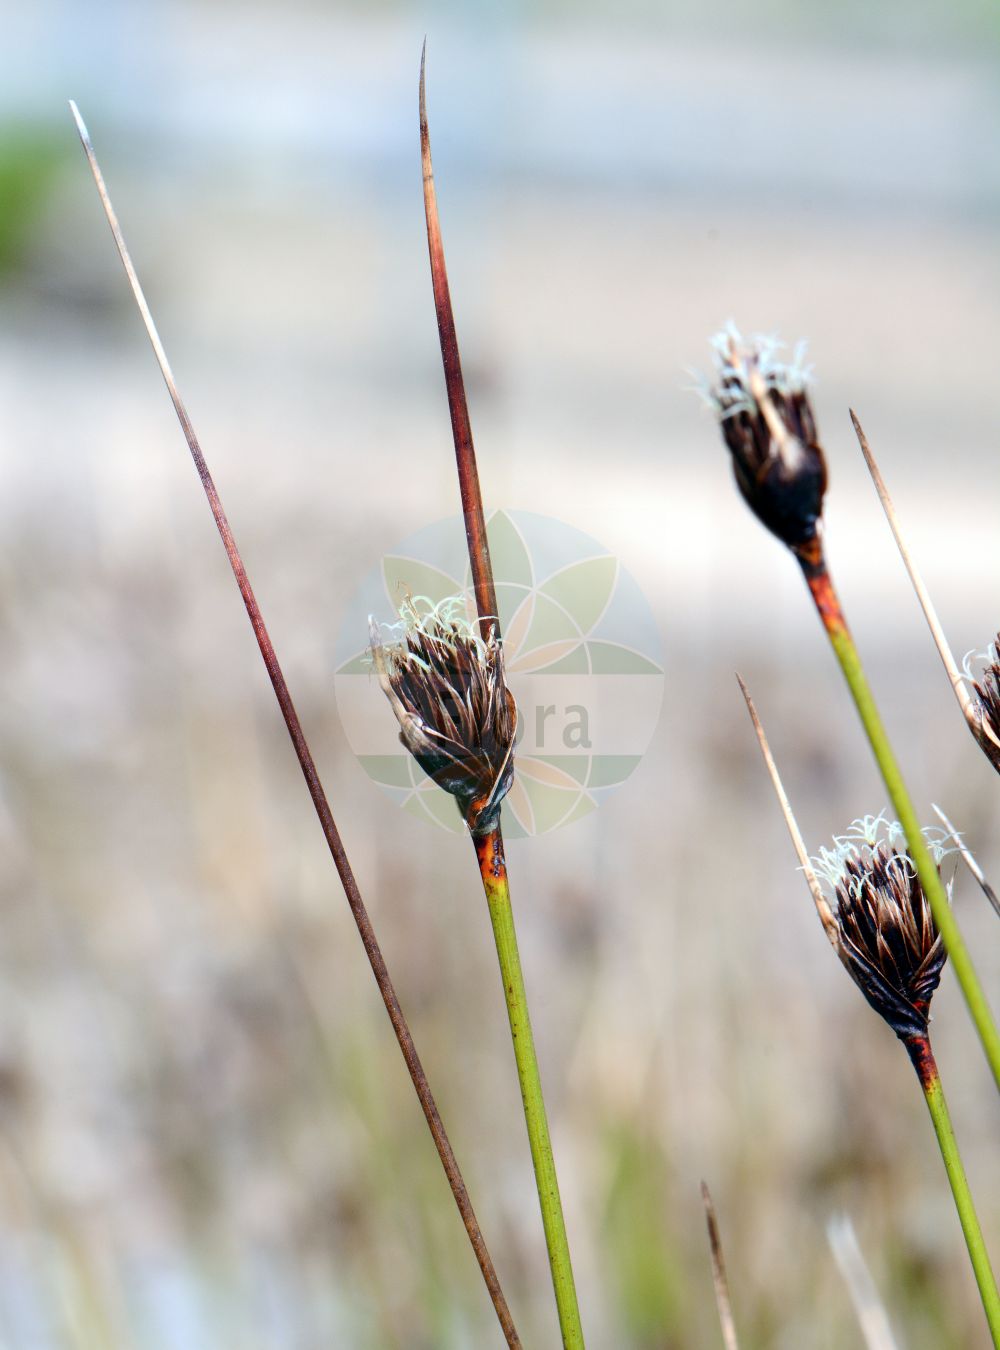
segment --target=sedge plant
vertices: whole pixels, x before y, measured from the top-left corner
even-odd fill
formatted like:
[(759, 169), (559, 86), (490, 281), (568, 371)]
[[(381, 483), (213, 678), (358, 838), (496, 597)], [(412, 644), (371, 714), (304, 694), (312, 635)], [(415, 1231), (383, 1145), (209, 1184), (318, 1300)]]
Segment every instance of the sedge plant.
[(128, 280), (231, 566), (311, 798), (410, 1077), (507, 1344), (515, 1350), (521, 1343), (462, 1175), (393, 984), (276, 653), (217, 490), (192, 423), (180, 394), (117, 218), (87, 130), (74, 102), (69, 104)]
[[(930, 1004), (948, 956), (921, 880), (905, 844), (902, 826), (879, 815), (855, 821), (844, 835), (835, 837), (833, 849), (823, 848), (814, 859), (807, 852), (758, 715), (744, 681), (740, 684), (778, 801), (825, 933), (840, 960), (865, 999), (904, 1045), (917, 1075), (933, 1125), (994, 1346), (1000, 1348), (1000, 1297), (954, 1132), (929, 1036)], [(946, 849), (941, 839), (928, 830), (923, 838), (937, 874)], [(832, 904), (822, 886), (821, 876), (832, 896)]]
[(907, 849), (945, 946), (996, 1083), (1000, 1089), (1000, 1032), (923, 834), (917, 814), (879, 712), (828, 568), (823, 539), (822, 516), (828, 473), (808, 392), (809, 372), (802, 366), (802, 347), (791, 364), (780, 359), (780, 346), (774, 340), (758, 338), (746, 343), (732, 325), (713, 340), (716, 359), (716, 380), (704, 390), (708, 402), (716, 413), (741, 494), (759, 520), (789, 548), (798, 563), (848, 688), (906, 839)]
[(441, 236), (432, 165), (425, 90), (425, 50), (420, 63), (419, 120), (426, 225), (434, 299), (452, 428), (477, 617), (466, 621), (456, 602), (422, 612), (416, 603), (403, 611), (403, 634), (393, 646), (383, 642), (380, 632), (373, 630), (373, 657), (381, 682), (400, 724), (401, 739), (430, 777), (454, 795), (474, 847), (495, 940), (563, 1345), (569, 1350), (583, 1350), (584, 1340), (566, 1229), (516, 933), (500, 819), (501, 804), (512, 782), (516, 709), (505, 683), (499, 615), (477, 466)]

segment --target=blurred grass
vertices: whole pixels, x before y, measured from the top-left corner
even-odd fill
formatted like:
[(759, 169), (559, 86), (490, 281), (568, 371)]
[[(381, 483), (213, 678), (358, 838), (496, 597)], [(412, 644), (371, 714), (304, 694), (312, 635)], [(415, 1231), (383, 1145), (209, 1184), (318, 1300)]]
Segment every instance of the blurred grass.
[(70, 147), (65, 138), (38, 124), (6, 122), (0, 125), (0, 279), (24, 265), (36, 247), (36, 236), (46, 218), (60, 177), (68, 166)]
[(602, 1238), (605, 1267), (614, 1288), (627, 1343), (643, 1350), (650, 1350), (663, 1344), (664, 1328), (681, 1328), (686, 1322), (686, 1290), (676, 1259), (676, 1239), (669, 1216), (674, 1198), (674, 1188), (670, 1183), (668, 1161), (660, 1144), (622, 1121), (611, 1128), (606, 1143), (611, 1180), (606, 1199), (607, 1208)]

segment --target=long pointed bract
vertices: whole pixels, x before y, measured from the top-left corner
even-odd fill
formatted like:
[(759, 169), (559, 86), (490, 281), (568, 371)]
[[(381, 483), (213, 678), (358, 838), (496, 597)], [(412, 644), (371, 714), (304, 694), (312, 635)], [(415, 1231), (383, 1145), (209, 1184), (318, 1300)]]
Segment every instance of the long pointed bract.
[(713, 1201), (707, 1184), (702, 1180), (701, 1191), (711, 1252), (715, 1293), (718, 1312), (725, 1350), (739, 1350), (738, 1342), (732, 1310), (723, 1252)]
[(213, 480), (176, 383), (111, 202), (87, 129), (74, 102), (70, 106), (118, 251), (238, 585), (291, 740), (365, 950), (421, 1106), (508, 1345), (513, 1348), (521, 1344), (457, 1162), (400, 1005), (282, 671)]
[(837, 926), (833, 913), (813, 867), (786, 794), (763, 728), (747, 686), (738, 672), (736, 677), (744, 697), (766, 766), (797, 856), (825, 932), (833, 947), (838, 949)]
[(975, 730), (977, 721), (972, 697), (948, 643), (926, 587), (904, 540), (893, 503), (859, 420), (853, 409), (849, 409), (851, 419), (861, 449), (901, 556), (939, 654), (954, 691), (961, 710), (966, 719)]
[(495, 623), (499, 635), (499, 617), (476, 459), (439, 222), (426, 108), (425, 84), (426, 42), (420, 59), (419, 114), (424, 200), (429, 255), (436, 314), (454, 442), (461, 498), (476, 601), (484, 638), (488, 633), (489, 621)]

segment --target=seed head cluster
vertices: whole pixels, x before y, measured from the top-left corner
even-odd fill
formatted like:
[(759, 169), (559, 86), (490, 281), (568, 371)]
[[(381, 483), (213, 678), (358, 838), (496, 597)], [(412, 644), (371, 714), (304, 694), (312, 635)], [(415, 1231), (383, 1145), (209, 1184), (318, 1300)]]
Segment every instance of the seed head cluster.
[(973, 693), (976, 719), (972, 729), (981, 747), (996, 769), (1000, 772), (1000, 658), (998, 654), (999, 633), (996, 642), (990, 644), (986, 651), (977, 656), (984, 664), (978, 676), (974, 675), (970, 665), (972, 654), (967, 655), (964, 662), (964, 673)]
[(827, 481), (826, 467), (807, 390), (811, 372), (802, 364), (804, 345), (800, 343), (790, 364), (780, 360), (782, 345), (772, 338), (756, 337), (747, 343), (731, 324), (712, 340), (716, 366), (714, 383), (705, 383), (701, 392), (718, 417), (723, 438), (731, 454), (735, 478), (743, 498), (765, 526), (794, 551), (808, 550), (817, 539)]
[[(855, 821), (845, 835), (834, 838), (834, 849), (821, 849), (819, 856), (812, 860), (817, 873), (827, 883), (836, 902), (837, 948), (840, 959), (871, 1006), (905, 1042), (927, 1035), (930, 1001), (940, 979), (946, 953), (912, 861), (906, 850), (902, 827), (880, 815)], [(943, 831), (925, 830), (928, 846), (937, 865), (949, 850), (942, 841)]]
[(454, 596), (436, 605), (423, 596), (405, 600), (399, 623), (383, 629), (371, 620), (371, 649), (374, 668), (400, 725), (400, 739), (429, 777), (454, 797), (472, 835), (488, 834), (499, 822), (501, 804), (513, 781), (513, 751), (517, 720), (516, 705), (505, 683), (502, 645), (494, 626), (485, 640), (475, 623), (468, 620), (464, 599)]

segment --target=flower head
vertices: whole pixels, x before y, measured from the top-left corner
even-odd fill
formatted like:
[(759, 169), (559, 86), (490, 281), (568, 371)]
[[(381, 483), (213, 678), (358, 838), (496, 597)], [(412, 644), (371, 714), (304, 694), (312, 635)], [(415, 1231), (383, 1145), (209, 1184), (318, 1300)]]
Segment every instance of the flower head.
[(501, 803), (513, 780), (513, 752), (517, 718), (515, 702), (505, 684), (502, 646), (494, 626), (486, 640), (467, 618), (463, 599), (455, 596), (435, 605), (423, 597), (408, 598), (401, 608), (401, 622), (384, 630), (371, 621), (371, 654), (380, 683), (400, 724), (400, 739), (430, 778), (454, 796), (471, 833), (482, 836), (498, 825)]
[[(840, 959), (869, 1003), (904, 1042), (927, 1034), (930, 1002), (947, 956), (911, 858), (906, 851), (902, 826), (879, 815), (854, 821), (844, 836), (835, 836), (833, 849), (823, 849), (811, 863), (830, 889), (836, 902), (836, 945)], [(946, 832), (933, 829), (924, 831), (932, 857), (937, 865), (949, 850), (943, 842)]]
[(731, 454), (735, 478), (743, 498), (765, 526), (794, 551), (807, 550), (817, 538), (828, 476), (807, 391), (810, 373), (802, 364), (804, 344), (799, 343), (791, 365), (783, 362), (779, 355), (783, 345), (772, 338), (757, 337), (746, 343), (732, 324), (712, 340), (716, 361), (715, 383), (702, 391), (718, 417), (723, 437)]
[(986, 651), (976, 656), (984, 665), (978, 676), (974, 676), (970, 666), (971, 653), (965, 657), (963, 664), (965, 678), (971, 686), (973, 697), (972, 713), (967, 713), (974, 735), (992, 764), (1000, 771), (1000, 658), (997, 645), (1000, 641), (1000, 632), (996, 642), (990, 644)]

